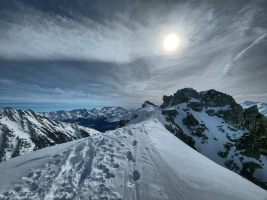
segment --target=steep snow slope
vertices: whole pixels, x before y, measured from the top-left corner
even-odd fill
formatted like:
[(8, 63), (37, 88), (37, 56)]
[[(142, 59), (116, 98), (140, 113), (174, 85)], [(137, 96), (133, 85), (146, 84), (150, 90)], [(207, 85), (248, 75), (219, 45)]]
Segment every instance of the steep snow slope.
[(27, 111), (15, 110), (10, 108), (0, 109), (0, 161), (8, 160), (8, 159), (39, 149), (57, 144), (58, 144), (88, 136), (96, 131), (91, 129), (82, 127), (75, 124), (61, 123), (52, 120), (36, 113), (32, 111)]
[(105, 107), (101, 108), (95, 108), (90, 110), (88, 109), (78, 109), (70, 111), (56, 111), (54, 112), (40, 113), (54, 120), (65, 122), (73, 123), (77, 123), (77, 124), (95, 129), (102, 132), (109, 130), (114, 130), (118, 125), (118, 120), (124, 115), (128, 113), (131, 113), (132, 110), (128, 109), (125, 109), (121, 107)]
[(240, 104), (245, 108), (248, 108), (255, 105), (258, 107), (259, 112), (263, 114), (263, 115), (267, 117), (267, 103), (257, 102), (250, 101), (246, 101)]
[(168, 199), (173, 200), (210, 200), (263, 200), (267, 198), (267, 192), (236, 174), (216, 164), (189, 147), (167, 131), (161, 122), (162, 118), (157, 111), (153, 113), (153, 108), (147, 108), (151, 115), (149, 120), (135, 124), (119, 129), (69, 143), (40, 150), (11, 160), (0, 164), (0, 184), (1, 200), (10, 199), (88, 199), (93, 199), (160, 200)]

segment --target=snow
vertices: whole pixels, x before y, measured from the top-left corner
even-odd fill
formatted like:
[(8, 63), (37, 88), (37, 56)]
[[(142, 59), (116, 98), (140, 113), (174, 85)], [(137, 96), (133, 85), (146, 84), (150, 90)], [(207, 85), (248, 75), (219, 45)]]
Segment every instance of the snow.
[(42, 167), (52, 156), (61, 152), (65, 150), (75, 144), (81, 142), (81, 140), (76, 140), (70, 142), (58, 145), (57, 145), (33, 152), (23, 155), (25, 156), (20, 156), (1, 163), (0, 166), (0, 172), (1, 170), (0, 177), (1, 181), (0, 192), (1, 193), (5, 191), (9, 188), (12, 187), (15, 182), (20, 179), (30, 170), (28, 169)]
[(259, 178), (259, 180), (264, 181), (266, 181), (267, 179), (267, 172), (266, 174), (267, 170), (267, 157), (262, 155), (260, 157), (261, 162), (265, 164), (262, 165), (262, 169), (256, 169), (255, 172), (255, 176)]
[[(180, 127), (184, 134), (192, 138), (195, 143), (194, 146), (199, 152), (222, 166), (227, 167), (228, 162), (234, 162), (236, 165), (235, 172), (240, 173), (244, 162), (253, 162), (258, 164), (263, 168), (257, 169), (254, 175), (256, 179), (262, 180), (264, 183), (267, 179), (266, 174), (267, 166), (267, 162), (266, 157), (262, 155), (260, 160), (253, 157), (249, 157), (242, 154), (236, 149), (235, 144), (232, 140), (242, 137), (248, 130), (239, 130), (235, 128), (231, 125), (227, 123), (224, 119), (216, 115), (212, 115), (212, 116), (207, 113), (207, 110), (213, 109), (215, 113), (229, 109), (229, 104), (221, 107), (207, 107), (200, 111), (196, 111), (189, 107), (187, 103), (181, 103), (176, 105), (168, 107), (163, 109), (164, 111), (169, 110), (176, 110), (177, 113), (173, 119), (174, 123), (162, 120), (161, 111), (157, 107), (153, 107), (154, 111), (150, 111), (150, 116), (155, 116), (155, 113), (159, 113), (157, 117), (162, 123), (175, 128), (174, 124)], [(205, 136), (196, 135), (192, 132), (199, 126), (193, 127), (188, 127), (185, 125), (183, 120), (188, 116), (188, 114), (192, 115), (199, 123), (204, 125), (205, 128), (202, 133)], [(145, 115), (149, 115), (144, 111), (139, 111), (133, 114), (140, 115), (137, 113), (145, 112), (142, 116), (131, 121), (141, 121), (145, 119)], [(150, 110), (153, 108), (143, 108)], [(226, 147), (229, 146), (229, 149)]]
[(120, 117), (125, 114), (129, 113), (133, 110), (127, 109), (125, 109), (121, 107), (105, 107), (101, 108), (94, 108), (90, 110), (91, 109), (78, 109), (70, 111), (60, 111), (52, 112), (40, 113), (43, 114), (45, 116), (55, 120), (61, 121), (72, 120), (76, 120), (80, 118), (88, 119), (107, 118), (113, 121), (115, 121), (116, 118)]
[[(257, 199), (254, 191), (255, 187), (249, 187), (248, 186), (246, 181), (238, 175), (234, 173), (229, 170), (226, 170), (192, 149), (179, 140), (175, 140), (175, 136), (171, 135), (166, 137), (162, 127), (157, 133), (153, 132), (150, 132), (155, 134), (150, 135), (153, 143), (158, 149), (160, 154), (165, 160), (174, 172), (180, 176), (183, 180), (183, 184), (181, 183), (181, 179), (179, 179), (180, 188), (183, 185), (185, 192), (188, 186), (192, 186), (191, 190), (198, 190), (198, 192), (190, 195), (183, 199), (216, 199), (226, 199), (228, 195), (228, 199)], [(244, 187), (248, 187), (250, 191), (243, 191)], [(239, 196), (242, 192), (243, 197)], [(178, 166), (177, 165), (177, 160), (179, 161)], [(161, 142), (164, 140), (164, 143)]]
[(267, 103), (260, 102), (246, 101), (242, 103), (241, 102), (241, 106), (244, 108), (248, 108), (255, 105), (257, 106), (260, 113), (267, 117)]
[[(98, 132), (94, 130), (89, 128), (79, 126), (75, 124), (63, 123), (59, 123), (55, 121), (49, 119), (32, 111), (20, 111), (9, 108), (0, 110), (0, 147), (1, 151), (0, 158), (1, 161), (10, 159), (15, 156), (22, 155), (26, 153), (34, 151), (37, 147), (33, 140), (33, 137), (45, 139), (51, 143), (46, 146), (51, 144), (62, 143), (60, 137), (67, 137), (69, 141), (81, 138), (80, 130), (82, 130), (89, 135)], [(58, 133), (53, 135), (49, 135), (49, 131), (52, 133)]]
[(90, 137), (36, 151), (20, 157), (15, 158), (0, 164), (0, 193), (4, 194), (0, 198), (1, 199), (99, 199), (154, 200), (175, 200), (180, 199), (197, 200), (262, 200), (267, 198), (267, 192), (236, 174), (220, 166), (189, 147), (166, 130), (162, 124), (161, 118), (158, 112), (153, 112), (153, 107), (148, 107), (149, 114), (140, 110), (139, 117), (144, 118), (149, 115), (148, 119), (141, 122), (137, 119), (131, 125), (101, 134), (95, 134)]

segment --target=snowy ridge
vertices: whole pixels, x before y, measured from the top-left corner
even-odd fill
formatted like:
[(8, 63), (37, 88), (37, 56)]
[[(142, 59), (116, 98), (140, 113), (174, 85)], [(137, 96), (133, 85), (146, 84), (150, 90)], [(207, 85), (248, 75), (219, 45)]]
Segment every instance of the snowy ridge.
[(39, 149), (46, 147), (89, 136), (97, 131), (87, 128), (79, 126), (75, 124), (61, 123), (54, 121), (41, 115), (29, 110), (27, 111), (15, 110), (11, 108), (5, 108), (0, 110), (0, 161), (8, 160), (8, 159)]
[[(218, 165), (200, 154), (182, 142), (166, 130), (161, 121), (161, 116), (154, 112), (146, 121), (137, 123), (103, 134), (96, 134), (91, 137), (43, 149), (11, 160), (0, 164), (0, 183), (1, 200), (12, 199), (90, 199), (95, 200), (99, 199), (156, 200), (175, 200), (180, 199), (193, 200), (197, 199), (202, 200), (263, 200), (267, 198), (267, 192), (236, 174)], [(15, 172), (16, 176), (9, 176)]]
[[(241, 106), (235, 102), (231, 96), (212, 90), (202, 92), (198, 92), (190, 88), (185, 88), (171, 96), (167, 97), (163, 97), (164, 103), (159, 107), (149, 102), (145, 102), (142, 109), (137, 109), (136, 111), (124, 118), (125, 124), (140, 122), (152, 116), (157, 115), (161, 122), (172, 133), (181, 140), (199, 152), (222, 166), (227, 168), (243, 176), (264, 188), (267, 188), (267, 163), (266, 146), (261, 144), (266, 144), (264, 134), (267, 135), (267, 129), (263, 130), (260, 126), (259, 131), (261, 135), (253, 135), (245, 126), (247, 123), (256, 124), (261, 121), (254, 122), (253, 116), (258, 116), (257, 110), (247, 111), (243, 110)], [(258, 142), (261, 138), (263, 142)], [(256, 145), (263, 145), (259, 147)]]

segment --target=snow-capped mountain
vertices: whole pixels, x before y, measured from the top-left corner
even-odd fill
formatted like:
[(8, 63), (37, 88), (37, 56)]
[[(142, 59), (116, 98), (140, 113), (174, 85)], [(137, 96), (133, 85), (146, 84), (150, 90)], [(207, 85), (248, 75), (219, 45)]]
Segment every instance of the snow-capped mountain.
[(8, 159), (39, 149), (57, 144), (66, 142), (84, 137), (90, 136), (91, 133), (95, 133), (96, 131), (89, 128), (81, 127), (76, 124), (62, 123), (55, 121), (34, 112), (30, 110), (27, 111), (15, 110), (11, 108), (5, 108), (0, 110), (0, 161), (8, 160)]
[(175, 200), (179, 199), (194, 200), (263, 200), (267, 198), (267, 192), (249, 181), (208, 159), (185, 144), (164, 128), (165, 119), (159, 108), (148, 105), (134, 113), (138, 116), (125, 127), (101, 134), (95, 134), (90, 137), (36, 151), (10, 160), (0, 164), (0, 200), (19, 199), (26, 199), (31, 200), (39, 199), (48, 200), (55, 199), (88, 200), (110, 199), (145, 200)]
[(129, 109), (125, 109), (121, 107), (102, 107), (104, 108), (84, 109), (78, 109), (70, 111), (56, 111), (54, 112), (40, 113), (54, 120), (65, 122), (74, 123), (76, 123), (83, 126), (92, 128), (102, 132), (109, 130), (113, 130), (113, 129), (117, 128), (119, 119), (124, 115), (132, 112), (133, 110)]
[(251, 107), (255, 105), (258, 107), (259, 112), (263, 114), (263, 115), (267, 117), (267, 103), (257, 102), (250, 101), (246, 101), (240, 104), (244, 107), (242, 108), (247, 108)]
[(254, 182), (262, 187), (267, 188), (267, 119), (257, 111), (257, 107), (251, 107), (247, 109), (243, 109), (232, 97), (226, 94), (213, 90), (198, 92), (190, 88), (186, 88), (178, 91), (173, 95), (163, 97), (163, 105), (157, 106), (149, 102), (145, 102), (143, 107), (150, 106), (154, 107), (153, 112), (141, 111), (143, 112), (140, 116), (135, 112), (122, 120), (121, 124), (127, 124), (133, 122), (138, 122), (142, 121), (148, 117), (155, 114), (155, 110), (161, 113), (166, 128), (178, 138), (190, 146), (217, 163), (237, 173)]

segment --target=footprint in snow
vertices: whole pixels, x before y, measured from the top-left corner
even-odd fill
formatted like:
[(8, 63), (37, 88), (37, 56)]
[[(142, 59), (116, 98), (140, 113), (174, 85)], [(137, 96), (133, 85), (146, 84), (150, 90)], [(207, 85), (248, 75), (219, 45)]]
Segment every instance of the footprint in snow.
[(139, 180), (141, 176), (140, 177), (140, 172), (136, 170), (134, 170), (132, 176), (133, 181), (135, 181)]
[(137, 145), (137, 141), (135, 139), (132, 143), (132, 146), (136, 146)]
[(131, 161), (134, 161), (134, 159), (132, 154), (129, 150), (126, 154), (127, 159)]

